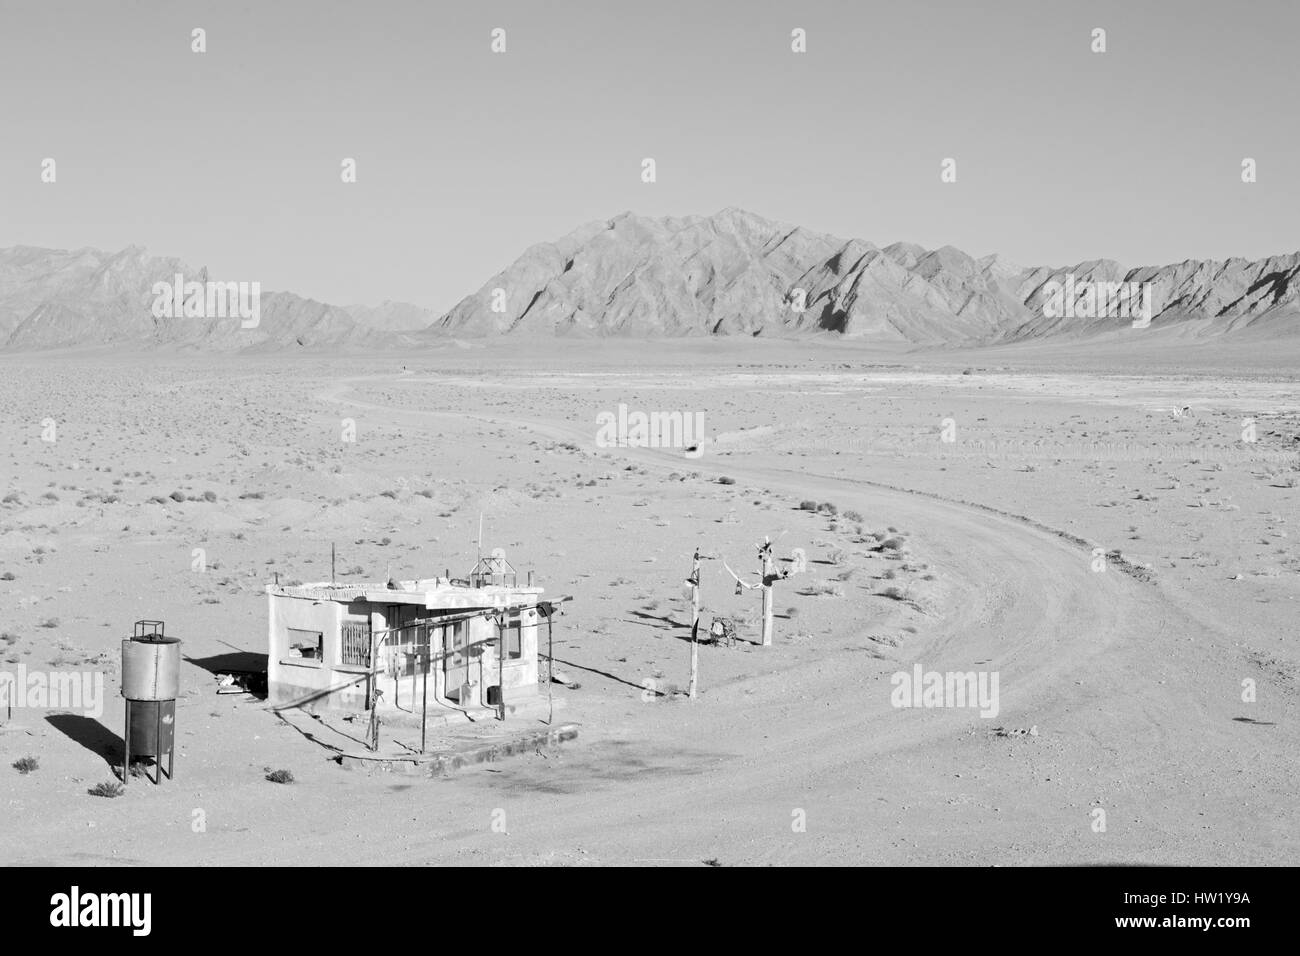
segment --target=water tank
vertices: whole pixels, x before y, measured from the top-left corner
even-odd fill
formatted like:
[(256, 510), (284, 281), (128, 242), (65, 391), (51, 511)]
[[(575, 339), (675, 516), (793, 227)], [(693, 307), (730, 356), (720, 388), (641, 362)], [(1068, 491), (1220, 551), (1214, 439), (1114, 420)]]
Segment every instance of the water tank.
[(175, 700), (151, 702), (134, 702), (129, 714), (128, 728), (131, 756), (136, 757), (152, 757), (156, 759), (172, 752), (175, 740)]
[(179, 696), (180, 652), (181, 643), (179, 639), (160, 635), (149, 635), (122, 640), (121, 694), (124, 698), (134, 701), (159, 701), (174, 700)]
[[(180, 639), (165, 636), (163, 621), (137, 621), (132, 639), (122, 640), (121, 694), (126, 700), (126, 724), (122, 778), (124, 784), (129, 780), (132, 757), (154, 757), (154, 784), (159, 783), (164, 772), (170, 780), (174, 767), (175, 720), (175, 701), (179, 695)], [(168, 755), (168, 770), (163, 770), (162, 757)]]

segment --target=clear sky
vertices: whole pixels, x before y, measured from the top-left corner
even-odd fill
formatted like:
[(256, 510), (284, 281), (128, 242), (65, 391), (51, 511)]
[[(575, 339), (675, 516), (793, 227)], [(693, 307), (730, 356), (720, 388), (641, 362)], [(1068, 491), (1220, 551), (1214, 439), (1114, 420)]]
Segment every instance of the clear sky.
[[(0, 0), (0, 245), (119, 248), (133, 243), (210, 269), (214, 278), (252, 281), (338, 304), (402, 299), (443, 312), (531, 245), (628, 209), (647, 215), (711, 213), (729, 205), (848, 238), (956, 246), (976, 256), (996, 252), (1017, 263), (1063, 265), (1098, 256), (1138, 265), (1300, 250), (1298, 0), (1063, 2), (1059, 0), (785, 0), (463, 0), (221, 0)], [(1242, 157), (1258, 160), (1258, 183), (1241, 183)], [(357, 159), (358, 183), (340, 182), (342, 158)], [(190, 52), (192, 28), (207, 29), (207, 53)], [(1107, 53), (1090, 52), (1092, 28), (1107, 30)], [(944, 157), (957, 160), (957, 183), (939, 182)], [(807, 30), (807, 53), (791, 53), (791, 29)], [(658, 182), (641, 183), (642, 158), (656, 159)], [(506, 53), (490, 52), (492, 28), (506, 29)], [(41, 184), (41, 161), (57, 162), (57, 183)]]

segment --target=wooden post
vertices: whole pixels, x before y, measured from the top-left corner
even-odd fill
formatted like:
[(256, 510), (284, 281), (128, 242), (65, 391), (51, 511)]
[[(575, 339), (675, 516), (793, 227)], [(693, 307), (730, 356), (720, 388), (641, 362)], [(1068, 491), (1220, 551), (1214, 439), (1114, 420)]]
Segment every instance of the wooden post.
[(692, 587), (692, 619), (691, 644), (691, 662), (688, 695), (690, 699), (695, 699), (697, 695), (698, 665), (698, 631), (700, 616), (700, 555), (697, 547), (694, 553), (691, 581)]
[(508, 620), (508, 616), (503, 615), (497, 619), (498, 637), (498, 719), (504, 722), (506, 718), (506, 708), (504, 698), (504, 670), (505, 648), (505, 624)]
[(432, 635), (431, 625), (426, 631), (429, 641), (423, 655), (422, 708), (421, 735), (421, 754), (425, 753), (426, 747), (427, 713), (427, 683), (430, 664), (430, 655)]
[(376, 638), (372, 627), (370, 647), (370, 674), (368, 693), (370, 707), (369, 748), (373, 753), (378, 750), (379, 725), (377, 707), (378, 690), (377, 686), (378, 668)]
[(770, 542), (765, 541), (765, 546), (761, 549), (762, 561), (762, 637), (761, 642), (762, 646), (771, 646), (773, 636), (773, 600), (772, 585), (774, 570)]

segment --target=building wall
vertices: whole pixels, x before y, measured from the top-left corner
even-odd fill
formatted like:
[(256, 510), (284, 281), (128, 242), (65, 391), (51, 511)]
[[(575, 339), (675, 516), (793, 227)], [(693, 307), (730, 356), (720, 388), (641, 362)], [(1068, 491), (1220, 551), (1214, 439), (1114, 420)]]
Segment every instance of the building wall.
[[(366, 707), (368, 675), (364, 667), (347, 667), (342, 664), (342, 619), (368, 614), (373, 631), (394, 626), (390, 605), (357, 601), (347, 606), (339, 602), (268, 593), (268, 698), (274, 704), (284, 705), (315, 694), (320, 695), (301, 704), (306, 711), (333, 708), (362, 710)], [(470, 642), (478, 642), (479, 654), (471, 656), (471, 680), (476, 684), (475, 697), (468, 706), (488, 707), (488, 689), (502, 680), (507, 705), (537, 697), (539, 633), (545, 630), (535, 606), (519, 610), (521, 658), (506, 661), (498, 672), (496, 629), (490, 618), (468, 620)], [(382, 670), (376, 681), (382, 709), (395, 708), (415, 712), (420, 707), (422, 686), (419, 676), (412, 683), (409, 667), (398, 680)], [(324, 654), (320, 663), (288, 659), (288, 629), (319, 631), (324, 638)], [(459, 693), (459, 687), (445, 687), (442, 647), (438, 646), (436, 630), (428, 692), (431, 706), (441, 702), (461, 706), (447, 697), (448, 689)], [(421, 616), (441, 610), (453, 613), (475, 606), (467, 603), (464, 607), (437, 609), (416, 608)], [(535, 599), (533, 595), (511, 594), (508, 600)], [(342, 685), (341, 689), (325, 693), (329, 688)]]
[[(309, 711), (327, 707), (365, 707), (365, 678), (357, 680), (360, 675), (335, 671), (340, 663), (340, 626), (345, 606), (333, 601), (318, 601), (268, 593), (268, 699), (275, 704), (285, 704), (349, 681), (354, 682), (352, 686), (304, 703), (303, 708)], [(318, 663), (288, 658), (289, 629), (321, 632), (324, 642), (324, 656)]]
[[(506, 704), (536, 696), (538, 675), (537, 613), (534, 607), (521, 610), (520, 659), (507, 659), (499, 669), (497, 632), (494, 624), (488, 617), (468, 620), (469, 642), (477, 652), (470, 655), (469, 680), (475, 685), (475, 696), (469, 706), (488, 707), (488, 688), (504, 682)], [(382, 673), (376, 684), (382, 691), (381, 704), (413, 712), (421, 707), (422, 676), (412, 680), (410, 670), (404, 668), (402, 676), (395, 680), (387, 673)], [(430, 703), (443, 702), (455, 706), (464, 706), (461, 702), (448, 698), (448, 692), (459, 697), (460, 686), (447, 686), (443, 648), (438, 643), (438, 632), (435, 632), (428, 692)], [(446, 609), (450, 614), (463, 609)], [(434, 613), (426, 609), (423, 614)]]

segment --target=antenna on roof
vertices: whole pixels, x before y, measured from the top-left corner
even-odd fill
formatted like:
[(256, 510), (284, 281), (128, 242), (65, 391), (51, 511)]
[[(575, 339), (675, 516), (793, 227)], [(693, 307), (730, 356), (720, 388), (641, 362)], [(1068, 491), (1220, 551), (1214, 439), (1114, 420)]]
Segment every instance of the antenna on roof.
[(477, 552), (476, 559), (481, 560), (482, 558), (482, 539), (483, 517), (482, 511), (480, 510)]
[(335, 570), (336, 550), (335, 545), (332, 541), (331, 546), (331, 584), (336, 583), (336, 574)]

